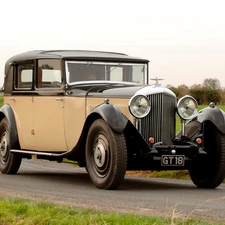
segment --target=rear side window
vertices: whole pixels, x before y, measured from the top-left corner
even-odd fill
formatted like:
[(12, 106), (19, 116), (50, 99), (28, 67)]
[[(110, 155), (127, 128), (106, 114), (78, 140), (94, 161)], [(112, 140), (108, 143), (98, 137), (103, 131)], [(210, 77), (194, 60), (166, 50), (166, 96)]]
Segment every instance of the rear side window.
[(16, 76), (16, 83), (15, 87), (18, 89), (30, 89), (32, 88), (33, 78), (33, 64), (20, 64), (22, 65), (17, 65)]
[(54, 60), (50, 59), (48, 60), (39, 60), (38, 63), (38, 82), (37, 87), (40, 88), (57, 88), (61, 87), (62, 81), (62, 77), (60, 64), (60, 60)]

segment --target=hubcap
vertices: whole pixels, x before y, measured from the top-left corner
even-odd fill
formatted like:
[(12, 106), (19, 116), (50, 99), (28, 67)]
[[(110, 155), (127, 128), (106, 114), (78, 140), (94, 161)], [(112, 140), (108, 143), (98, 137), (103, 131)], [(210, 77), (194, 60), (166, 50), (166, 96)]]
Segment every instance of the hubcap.
[(106, 176), (108, 172), (109, 162), (109, 156), (110, 158), (109, 151), (109, 145), (107, 140), (105, 136), (100, 134), (101, 135), (97, 135), (97, 136), (94, 143), (93, 150), (93, 156), (94, 166), (95, 170), (98, 175), (98, 176), (102, 177)]
[(7, 147), (7, 142), (5, 134), (2, 138), (1, 143), (1, 149), (0, 147), (1, 151), (1, 155), (4, 156), (5, 156)]
[(1, 139), (0, 148), (0, 152), (1, 160), (3, 164), (6, 164), (9, 154), (8, 149), (8, 133), (6, 130), (5, 133), (2, 135)]
[(104, 147), (102, 143), (98, 142), (94, 150), (94, 158), (95, 162), (98, 167), (102, 167), (104, 165), (106, 157), (105, 151)]

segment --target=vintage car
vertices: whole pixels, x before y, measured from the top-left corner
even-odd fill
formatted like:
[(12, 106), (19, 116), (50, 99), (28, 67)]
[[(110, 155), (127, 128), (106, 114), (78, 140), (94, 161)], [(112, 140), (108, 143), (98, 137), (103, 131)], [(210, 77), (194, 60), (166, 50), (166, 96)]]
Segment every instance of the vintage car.
[[(31, 51), (14, 56), (7, 61), (5, 67), (4, 96), (4, 104), (0, 109), (0, 171), (5, 174), (16, 174), (21, 164), (22, 158), (30, 159), (34, 156), (39, 159), (55, 160), (62, 163), (64, 159), (76, 161), (80, 167), (85, 167), (94, 185), (101, 189), (117, 189), (124, 178), (126, 170), (188, 170), (193, 183), (200, 188), (214, 188), (220, 185), (225, 175), (225, 114), (212, 103), (206, 108), (197, 113), (197, 101), (192, 96), (185, 96), (178, 100), (173, 92), (167, 88), (160, 85), (158, 78), (154, 79), (154, 85), (149, 85), (149, 61), (119, 53), (94, 51), (70, 50), (57, 50), (53, 51)], [(176, 113), (180, 116), (182, 130), (176, 135)]]

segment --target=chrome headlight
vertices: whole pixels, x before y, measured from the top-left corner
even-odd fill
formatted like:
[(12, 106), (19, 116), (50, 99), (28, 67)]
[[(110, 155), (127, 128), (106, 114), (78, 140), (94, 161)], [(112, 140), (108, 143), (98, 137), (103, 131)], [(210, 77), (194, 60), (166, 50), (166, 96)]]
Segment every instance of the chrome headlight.
[(177, 109), (178, 114), (182, 119), (187, 120), (192, 118), (197, 112), (198, 105), (196, 100), (192, 97), (187, 95), (178, 100)]
[(129, 102), (129, 108), (130, 112), (134, 117), (138, 118), (142, 118), (146, 116), (150, 112), (151, 106), (149, 101), (147, 97), (143, 95), (136, 95), (131, 98)]

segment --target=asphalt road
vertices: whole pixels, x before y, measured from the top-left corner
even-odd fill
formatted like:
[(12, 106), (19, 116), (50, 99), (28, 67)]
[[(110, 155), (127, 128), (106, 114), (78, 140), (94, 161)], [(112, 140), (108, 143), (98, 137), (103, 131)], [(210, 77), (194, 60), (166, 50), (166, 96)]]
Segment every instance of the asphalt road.
[(126, 176), (123, 182), (118, 190), (101, 190), (96, 188), (92, 183), (85, 169), (83, 168), (76, 168), (72, 165), (33, 159), (34, 160), (23, 160), (20, 169), (16, 175), (8, 175), (0, 174), (0, 196), (11, 196), (37, 200), (41, 200), (82, 208), (90, 208), (98, 210), (103, 210), (113, 212), (120, 212), (124, 213), (129, 212), (147, 215), (157, 215), (178, 217), (197, 216), (210, 218), (215, 221), (225, 221), (225, 184), (220, 185), (218, 188), (211, 190), (198, 188), (190, 181), (175, 180), (169, 179), (147, 178), (142, 178), (130, 176)]

